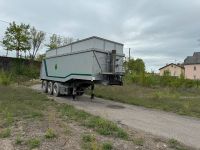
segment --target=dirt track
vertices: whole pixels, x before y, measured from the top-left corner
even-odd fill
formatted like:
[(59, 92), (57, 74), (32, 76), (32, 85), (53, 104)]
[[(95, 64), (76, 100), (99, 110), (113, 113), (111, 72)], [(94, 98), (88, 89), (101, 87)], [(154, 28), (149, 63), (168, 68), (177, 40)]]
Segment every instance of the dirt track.
[[(169, 138), (173, 138), (187, 145), (200, 149), (200, 119), (193, 118), (184, 116), (180, 116), (173, 113), (169, 113), (161, 111), (148, 109), (141, 107), (130, 105), (115, 102), (99, 98), (95, 98), (92, 103), (88, 96), (79, 97), (77, 101), (73, 101), (70, 97), (58, 97), (54, 99), (60, 103), (67, 103), (73, 105), (77, 108), (81, 109), (96, 115), (99, 115), (110, 120), (126, 125), (131, 128), (148, 132), (155, 135), (164, 137)], [(31, 88), (38, 90), (40, 90), (40, 85), (35, 85)]]

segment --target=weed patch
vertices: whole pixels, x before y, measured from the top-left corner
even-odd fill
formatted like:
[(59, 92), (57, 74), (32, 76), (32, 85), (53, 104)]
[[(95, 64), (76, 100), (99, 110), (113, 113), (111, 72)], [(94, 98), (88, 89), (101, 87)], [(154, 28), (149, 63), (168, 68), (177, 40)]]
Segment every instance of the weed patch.
[(54, 133), (54, 130), (49, 128), (49, 130), (48, 128), (45, 134), (45, 138), (50, 139), (51, 139), (56, 137), (55, 131)]
[(113, 147), (112, 143), (108, 142), (106, 142), (102, 144), (102, 150), (112, 150), (113, 148)]
[(6, 128), (0, 131), (0, 138), (5, 138), (10, 137), (11, 133), (11, 130), (8, 128)]
[(133, 139), (133, 143), (139, 146), (143, 146), (144, 144), (144, 139), (142, 138), (135, 138), (137, 139)]
[(40, 140), (37, 138), (31, 138), (33, 139), (29, 139), (27, 142), (28, 145), (30, 149), (36, 148), (40, 146)]
[(182, 146), (178, 141), (174, 139), (170, 139), (168, 142), (168, 143), (171, 149), (172, 148), (176, 150), (188, 150)]
[(101, 118), (102, 117), (94, 116), (81, 110), (78, 110), (76, 109), (72, 106), (66, 104), (60, 108), (58, 109), (61, 111), (62, 115), (67, 117), (72, 120), (76, 121), (89, 128), (91, 128), (95, 130), (97, 132), (102, 135), (106, 135), (118, 137), (118, 138), (127, 139), (128, 137), (127, 133), (122, 129), (118, 127), (115, 123), (112, 122)]
[(143, 106), (149, 108), (159, 109), (161, 110), (173, 112), (178, 114), (191, 116), (196, 117), (200, 117), (200, 102), (198, 97), (200, 97), (200, 90), (198, 89), (182, 89), (162, 88), (163, 87), (155, 88), (149, 88), (136, 85), (113, 86), (101, 86), (97, 85), (95, 89), (95, 96), (103, 98), (108, 99), (119, 102), (126, 103), (139, 106)]
[(17, 145), (21, 145), (23, 141), (20, 137), (21, 136), (17, 136), (17, 138), (15, 140), (15, 144)]

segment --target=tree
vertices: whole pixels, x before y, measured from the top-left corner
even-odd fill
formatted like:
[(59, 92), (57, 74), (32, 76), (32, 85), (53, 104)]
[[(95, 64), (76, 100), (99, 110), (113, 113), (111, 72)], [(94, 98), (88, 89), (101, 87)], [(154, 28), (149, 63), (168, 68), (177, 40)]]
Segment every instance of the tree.
[(74, 39), (71, 37), (63, 37), (63, 38), (55, 34), (54, 34), (50, 37), (50, 41), (49, 44), (46, 44), (47, 47), (49, 47), (49, 49), (54, 49), (64, 45), (70, 44), (70, 43), (74, 42)]
[(63, 43), (61, 44), (66, 45), (72, 43), (74, 40), (72, 37), (65, 37), (67, 38), (63, 38)]
[(31, 46), (29, 40), (30, 42), (30, 36), (29, 27), (31, 26), (22, 23), (19, 25), (18, 25), (15, 22), (11, 23), (10, 22), (9, 28), (8, 26), (5, 32), (5, 35), (4, 35), (2, 43), (6, 50), (9, 51), (15, 50), (16, 52), (16, 57), (19, 58), (19, 52), (22, 51), (30, 50)]
[(45, 58), (45, 54), (41, 54), (37, 55), (35, 60), (37, 61), (41, 61), (40, 62)]
[(55, 34), (54, 34), (50, 37), (50, 41), (49, 44), (46, 44), (47, 47), (49, 47), (49, 49), (54, 49), (62, 45), (62, 38), (59, 36)]
[(30, 38), (31, 44), (31, 48), (33, 48), (29, 50), (29, 54), (31, 59), (34, 59), (38, 51), (41, 46), (42, 43), (45, 39), (45, 33), (41, 31), (38, 31), (34, 28), (36, 27), (32, 27), (30, 30), (31, 40)]
[(140, 74), (145, 72), (145, 65), (142, 59), (138, 59), (134, 60), (135, 59), (131, 59), (125, 63), (126, 68), (126, 72)]

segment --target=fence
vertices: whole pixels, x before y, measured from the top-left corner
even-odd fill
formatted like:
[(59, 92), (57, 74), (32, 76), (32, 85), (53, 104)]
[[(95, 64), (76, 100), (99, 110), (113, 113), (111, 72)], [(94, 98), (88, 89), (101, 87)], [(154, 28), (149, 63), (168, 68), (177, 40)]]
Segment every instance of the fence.
[(8, 57), (0, 56), (0, 67), (1, 71), (2, 69), (6, 71), (7, 71), (11, 70), (12, 66), (16, 64), (17, 63), (18, 63), (28, 66), (33, 65), (37, 68), (40, 69), (41, 63), (41, 62), (27, 59), (19, 58), (21, 59), (17, 58)]

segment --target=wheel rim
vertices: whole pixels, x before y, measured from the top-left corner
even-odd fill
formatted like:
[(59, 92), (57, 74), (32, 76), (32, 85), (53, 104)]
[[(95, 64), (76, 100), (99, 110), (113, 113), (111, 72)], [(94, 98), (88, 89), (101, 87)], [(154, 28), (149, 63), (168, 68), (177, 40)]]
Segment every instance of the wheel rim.
[(52, 84), (51, 81), (48, 85), (48, 92), (50, 93), (52, 88)]
[(42, 87), (45, 91), (46, 85), (45, 80), (42, 85)]
[(58, 89), (56, 85), (54, 85), (53, 92), (55, 94), (57, 94)]

